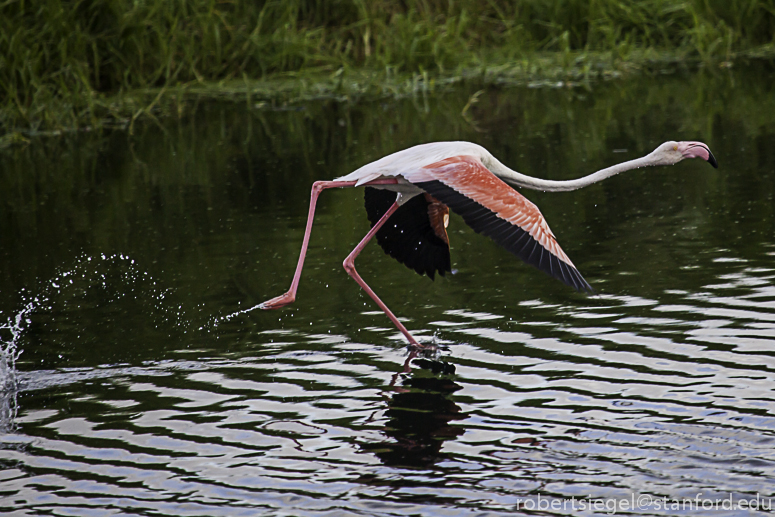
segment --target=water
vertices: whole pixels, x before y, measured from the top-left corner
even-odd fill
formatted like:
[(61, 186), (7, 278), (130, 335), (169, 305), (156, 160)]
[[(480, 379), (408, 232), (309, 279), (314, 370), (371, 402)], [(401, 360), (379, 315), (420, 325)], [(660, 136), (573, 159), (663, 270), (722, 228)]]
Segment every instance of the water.
[[(687, 515), (715, 504), (714, 515), (747, 515), (749, 503), (767, 509), (775, 475), (775, 204), (775, 94), (768, 65), (754, 64), (727, 70), (705, 70), (556, 88), (490, 87), (462, 114), (477, 85), (412, 99), (327, 101), (270, 109), (245, 105), (200, 103), (177, 121), (136, 126), (133, 134), (120, 132), (33, 139), (30, 145), (5, 149), (0, 158), (0, 339), (3, 351), (0, 421), (0, 511), (21, 515), (496, 515), (509, 513)], [(718, 171), (696, 159), (668, 168), (632, 172), (574, 193), (524, 193), (540, 206), (560, 243), (599, 295), (582, 295), (518, 261), (453, 217), (449, 228), (455, 274), (431, 283), (371, 246), (356, 261), (361, 274), (421, 341), (435, 341), (441, 349), (434, 357), (409, 356), (402, 337), (341, 269), (341, 261), (368, 229), (360, 190), (327, 191), (322, 195), (297, 304), (273, 313), (248, 309), (287, 290), (297, 260), (311, 182), (341, 175), (386, 153), (428, 140), (474, 140), (521, 172), (554, 179), (568, 179), (646, 153), (667, 139), (705, 140), (720, 162)]]

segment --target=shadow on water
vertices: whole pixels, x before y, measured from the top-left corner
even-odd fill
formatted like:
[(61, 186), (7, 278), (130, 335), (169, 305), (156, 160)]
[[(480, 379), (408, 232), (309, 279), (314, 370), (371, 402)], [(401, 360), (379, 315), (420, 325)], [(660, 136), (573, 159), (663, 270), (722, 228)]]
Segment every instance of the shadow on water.
[[(509, 515), (520, 496), (629, 498), (633, 493), (672, 498), (711, 496), (745, 499), (770, 493), (775, 474), (775, 239), (775, 95), (771, 63), (727, 70), (712, 69), (562, 88), (487, 88), (471, 83), (456, 90), (414, 98), (316, 102), (274, 111), (237, 104), (204, 103), (163, 126), (136, 126), (136, 133), (69, 134), (0, 150), (0, 384), (0, 510), (19, 514), (260, 515)], [(369, 246), (358, 259), (359, 272), (416, 336), (446, 345), (443, 357), (407, 357), (403, 338), (340, 267), (343, 259), (368, 230), (361, 191), (351, 188), (323, 194), (296, 303), (280, 311), (249, 310), (288, 288), (298, 255), (312, 181), (336, 177), (395, 150), (430, 140), (473, 140), (522, 173), (564, 180), (643, 154), (671, 138), (706, 141), (722, 165), (717, 172), (701, 162), (635, 172), (574, 193), (524, 192), (539, 205), (562, 246), (600, 296), (587, 297), (524, 265), (453, 217), (448, 228), (456, 273), (431, 283)]]

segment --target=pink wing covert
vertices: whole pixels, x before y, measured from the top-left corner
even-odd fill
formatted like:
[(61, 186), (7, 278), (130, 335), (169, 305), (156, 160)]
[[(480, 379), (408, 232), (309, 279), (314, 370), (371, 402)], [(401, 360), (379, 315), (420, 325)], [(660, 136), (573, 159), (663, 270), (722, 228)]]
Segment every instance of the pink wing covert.
[(474, 156), (462, 155), (447, 158), (425, 166), (422, 170), (406, 175), (408, 180), (420, 187), (462, 216), (468, 225), (478, 232), (488, 236), (525, 261), (579, 290), (593, 291), (561, 248), (537, 206), (497, 177)]

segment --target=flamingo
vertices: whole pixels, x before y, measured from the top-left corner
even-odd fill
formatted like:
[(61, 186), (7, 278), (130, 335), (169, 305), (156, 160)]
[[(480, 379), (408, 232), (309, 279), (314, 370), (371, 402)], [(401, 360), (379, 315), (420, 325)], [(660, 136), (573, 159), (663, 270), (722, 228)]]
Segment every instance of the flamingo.
[(313, 184), (307, 222), (297, 267), (288, 291), (259, 305), (261, 309), (278, 309), (294, 302), (307, 250), (318, 196), (324, 189), (365, 186), (365, 203), (371, 229), (343, 262), (344, 269), (376, 303), (405, 337), (413, 349), (428, 348), (419, 343), (359, 275), (353, 262), (374, 235), (385, 252), (421, 275), (425, 274), (433, 280), (436, 272), (442, 275), (451, 270), (449, 241), (447, 231), (450, 209), (460, 215), (475, 232), (484, 234), (523, 260), (579, 291), (594, 292), (562, 249), (536, 205), (514, 190), (511, 186), (552, 192), (573, 191), (626, 171), (648, 166), (671, 165), (688, 158), (702, 158), (717, 169), (718, 163), (707, 145), (701, 142), (683, 142), (667, 141), (645, 156), (617, 164), (578, 179), (563, 181), (545, 180), (524, 175), (505, 166), (482, 146), (468, 142), (437, 142), (418, 145), (386, 156), (332, 181), (318, 181)]

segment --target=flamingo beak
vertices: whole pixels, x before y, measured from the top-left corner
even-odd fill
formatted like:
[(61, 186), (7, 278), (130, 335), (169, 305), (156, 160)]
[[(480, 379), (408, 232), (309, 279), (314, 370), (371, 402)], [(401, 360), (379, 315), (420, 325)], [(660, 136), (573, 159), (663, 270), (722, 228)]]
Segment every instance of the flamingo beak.
[(680, 142), (678, 148), (681, 152), (684, 158), (694, 158), (699, 157), (705, 160), (715, 168), (718, 168), (718, 163), (714, 156), (707, 145), (701, 142)]

